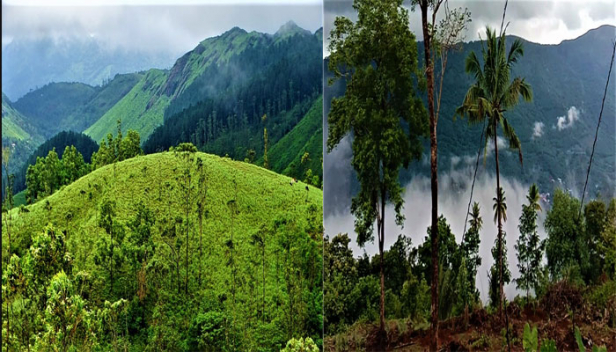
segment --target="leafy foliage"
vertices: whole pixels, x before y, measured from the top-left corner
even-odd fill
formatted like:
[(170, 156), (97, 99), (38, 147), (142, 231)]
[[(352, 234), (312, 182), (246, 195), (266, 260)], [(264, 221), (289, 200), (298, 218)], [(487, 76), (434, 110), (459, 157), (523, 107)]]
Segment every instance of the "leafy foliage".
[[(89, 164), (93, 153), (98, 150), (99, 147), (97, 143), (89, 137), (83, 134), (71, 131), (62, 131), (52, 137), (36, 148), (29, 156), (21, 168), (15, 170), (15, 182), (14, 191), (19, 192), (26, 189), (26, 177), (28, 166), (35, 164), (38, 157), (46, 157), (51, 150), (56, 149), (58, 156), (62, 160), (64, 150), (68, 147), (73, 146), (83, 157), (84, 162)], [(16, 162), (14, 165), (18, 165)]]
[(74, 146), (67, 146), (63, 153), (63, 158), (59, 159), (55, 149), (51, 150), (46, 157), (37, 157), (36, 164), (28, 166), (28, 170), (26, 174), (26, 182), (27, 190), (26, 194), (27, 202), (32, 203), (43, 197), (50, 195), (62, 186), (71, 183), (89, 172), (90, 166), (84, 162), (83, 157)]

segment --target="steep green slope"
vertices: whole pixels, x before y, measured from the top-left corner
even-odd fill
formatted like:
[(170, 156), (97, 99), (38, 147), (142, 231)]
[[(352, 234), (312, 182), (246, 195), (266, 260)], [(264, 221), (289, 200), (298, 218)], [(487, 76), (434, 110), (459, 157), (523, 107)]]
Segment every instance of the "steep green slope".
[[(178, 92), (166, 111), (164, 123), (153, 132), (143, 146), (146, 154), (166, 149), (181, 142), (192, 142), (201, 150), (219, 155), (228, 155), (235, 160), (242, 160), (253, 150), (258, 160), (263, 154), (263, 128), (267, 127), (269, 147), (273, 146), (296, 126), (321, 94), (322, 82), (322, 39), (318, 33), (312, 34), (291, 23), (284, 26), (273, 36), (254, 32), (248, 33), (238, 28), (203, 43), (214, 45), (226, 42), (225, 51), (215, 57), (220, 61), (219, 66), (207, 66), (199, 76), (187, 87), (173, 84), (169, 86), (172, 91)], [(199, 52), (199, 48), (180, 60), (170, 72), (170, 82), (186, 73), (182, 68), (189, 67), (187, 62)], [(284, 157), (286, 163), (280, 163), (272, 169), (278, 172), (284, 171), (295, 156)], [(313, 148), (315, 155), (311, 155), (311, 160), (319, 161), (322, 153)], [(261, 118), (267, 114), (265, 124)], [(191, 81), (189, 76), (184, 82)]]
[(39, 89), (30, 92), (16, 102), (15, 106), (34, 123), (46, 139), (64, 130), (70, 130), (80, 132), (87, 128), (100, 118), (135, 86), (143, 75), (139, 73), (116, 75), (116, 76), (104, 85), (95, 87), (80, 83), (51, 83)]
[[(129, 300), (128, 330), (130, 343), (134, 348), (174, 346), (173, 350), (191, 350), (192, 326), (201, 314), (221, 314), (225, 322), (222, 338), (215, 334), (211, 343), (219, 343), (219, 350), (233, 350), (228, 345), (235, 340), (236, 350), (279, 350), (291, 336), (310, 336), (320, 343), (322, 328), (321, 314), (322, 190), (301, 183), (290, 185), (290, 178), (253, 165), (202, 153), (191, 154), (202, 159), (207, 175), (207, 193), (203, 226), (203, 254), (199, 255), (200, 231), (195, 197), (198, 187), (194, 163), (191, 171), (192, 185), (190, 196), (182, 190), (185, 180), (182, 176), (187, 165), (182, 155), (165, 152), (133, 158), (98, 169), (35, 204), (26, 207), (27, 213), (16, 209), (11, 213), (12, 252), (22, 257), (31, 243), (33, 234), (41, 231), (46, 224), (53, 223), (54, 228), (67, 232), (68, 251), (72, 254), (72, 271), (93, 279), (83, 294), (92, 302), (91, 309), (104, 300), (111, 300), (108, 290), (109, 282), (105, 269), (96, 262), (101, 242), (110, 236), (98, 226), (100, 205), (106, 199), (115, 201), (113, 221), (118, 243), (118, 255), (130, 254), (133, 233), (128, 224), (135, 217), (137, 205), (141, 203), (153, 212), (152, 238), (155, 246), (148, 255), (146, 284), (148, 289), (144, 300), (131, 295), (137, 284), (129, 257), (115, 267), (116, 288), (113, 300), (123, 297)], [(260, 248), (255, 241), (255, 235), (265, 236), (265, 246)], [(184, 294), (184, 278), (189, 274), (189, 295)], [(7, 250), (7, 231), (3, 225), (3, 251)], [(184, 241), (186, 225), (190, 229), (188, 242)], [(198, 274), (202, 268), (203, 282), (199, 283)], [(190, 253), (187, 268), (185, 262), (185, 253)], [(165, 336), (160, 335), (164, 325)]]
[(11, 138), (12, 140), (21, 141), (29, 139), (32, 137), (29, 133), (24, 130), (27, 119), (12, 106), (10, 101), (3, 92), (2, 95), (2, 138)]
[(82, 132), (93, 124), (122, 99), (143, 77), (143, 73), (130, 73), (128, 74), (118, 74), (106, 84), (100, 87), (95, 95), (84, 105), (80, 107), (66, 118), (66, 125), (65, 129)]
[(122, 129), (124, 133), (129, 129), (134, 129), (140, 133), (142, 140), (146, 139), (156, 126), (160, 125), (163, 121), (163, 117), (164, 109), (169, 105), (169, 97), (164, 94), (163, 88), (167, 78), (167, 72), (161, 70), (153, 69), (146, 72), (127, 94), (93, 124), (86, 129), (84, 133), (92, 137), (95, 141), (99, 142), (109, 133), (115, 131), (118, 118), (122, 120)]
[[(3, 92), (2, 97), (2, 147), (11, 147), (10, 172), (15, 173), (36, 147), (42, 143), (44, 139), (39, 132), (39, 129), (26, 117), (17, 110)], [(4, 195), (5, 189), (5, 171), (3, 167), (2, 174), (2, 195)]]
[[(315, 100), (310, 109), (301, 120), (294, 128), (276, 143), (272, 145), (268, 152), (268, 156), (273, 170), (278, 170), (284, 174), (294, 176), (302, 180), (305, 175), (305, 170), (311, 169), (314, 175), (322, 175), (322, 114), (323, 104), (322, 96)], [(301, 165), (301, 157), (307, 152), (310, 156), (310, 160)]]

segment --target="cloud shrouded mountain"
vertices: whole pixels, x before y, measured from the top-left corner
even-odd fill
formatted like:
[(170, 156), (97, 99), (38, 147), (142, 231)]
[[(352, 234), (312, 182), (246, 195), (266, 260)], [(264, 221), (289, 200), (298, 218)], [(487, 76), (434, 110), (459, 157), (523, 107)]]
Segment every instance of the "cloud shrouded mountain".
[[(50, 83), (25, 95), (12, 104), (37, 131), (46, 139), (63, 130), (82, 132), (99, 142), (109, 133), (115, 133), (118, 119), (122, 121), (122, 130), (134, 129), (140, 133), (144, 150), (152, 152), (189, 141), (208, 152), (241, 160), (252, 155), (254, 162), (263, 163), (263, 114), (267, 115), (268, 140), (270, 152), (277, 159), (269, 161), (275, 171), (303, 178), (308, 168), (316, 175), (321, 176), (321, 127), (320, 122), (322, 107), (321, 93), (322, 83), (322, 29), (312, 33), (289, 21), (273, 34), (250, 31), (235, 27), (220, 35), (203, 40), (192, 50), (183, 55), (167, 70), (155, 69), (126, 74), (116, 75), (102, 86), (93, 86), (82, 83)], [(301, 162), (301, 157), (307, 151), (310, 155), (306, 162)], [(292, 140), (283, 138), (288, 134), (301, 137)], [(285, 147), (275, 145), (283, 140)], [(25, 160), (26, 155), (17, 164)]]
[[(576, 197), (581, 195), (602, 101), (615, 33), (614, 26), (602, 26), (576, 39), (565, 41), (558, 45), (542, 45), (523, 40), (525, 54), (513, 70), (513, 75), (524, 77), (533, 88), (534, 98), (532, 103), (521, 103), (512, 111), (505, 113), (521, 141), (525, 165), (520, 165), (516, 151), (499, 149), (501, 180), (505, 190), (509, 209), (507, 227), (510, 268), (516, 278), (514, 242), (518, 235), (517, 224), (525, 194), (532, 183), (537, 183), (542, 193), (552, 193), (555, 188), (570, 190)], [(460, 105), (473, 78), (464, 72), (464, 60), (470, 51), (480, 52), (480, 42), (471, 42), (449, 56), (438, 127), (439, 175), (439, 212), (445, 215), (459, 241), (461, 237), (479, 143), (481, 126), (469, 126), (467, 120), (454, 117), (455, 108)], [(353, 233), (353, 219), (350, 213), (350, 198), (360, 189), (349, 161), (352, 156), (351, 141), (347, 136), (338, 147), (324, 156), (324, 194), (325, 232), (331, 236), (341, 232)], [(405, 189), (405, 209), (406, 221), (403, 229), (396, 227), (391, 217), (386, 247), (394, 242), (398, 233), (404, 233), (413, 239), (414, 246), (422, 243), (430, 222), (429, 152), (429, 142), (424, 142), (424, 158), (413, 163), (401, 173), (401, 180)], [(613, 197), (616, 186), (616, 104), (614, 72), (612, 72), (587, 191), (586, 200), (598, 196)], [(492, 198), (495, 192), (495, 185), (493, 148), (489, 144), (485, 162), (481, 153), (474, 199), (480, 203), (485, 226), (482, 232), (481, 254), (484, 259), (480, 272), (483, 287), (487, 290), (487, 270), (492, 261), (489, 251), (493, 244), (496, 229), (493, 225)], [(333, 86), (326, 86), (324, 94), (325, 112), (329, 111), (331, 99), (344, 93), (344, 82), (338, 82)], [(366, 245), (368, 253), (376, 253), (376, 245)], [(361, 254), (363, 250), (354, 245), (355, 254)]]
[(169, 68), (174, 62), (174, 55), (166, 51), (147, 51), (122, 47), (108, 48), (100, 39), (84, 36), (68, 36), (56, 38), (49, 37), (31, 38), (17, 38), (2, 48), (2, 87), (4, 93), (12, 100), (17, 100), (27, 93), (43, 86), (51, 82), (79, 82), (95, 86), (113, 78), (118, 73), (126, 73), (135, 72), (152, 68)]

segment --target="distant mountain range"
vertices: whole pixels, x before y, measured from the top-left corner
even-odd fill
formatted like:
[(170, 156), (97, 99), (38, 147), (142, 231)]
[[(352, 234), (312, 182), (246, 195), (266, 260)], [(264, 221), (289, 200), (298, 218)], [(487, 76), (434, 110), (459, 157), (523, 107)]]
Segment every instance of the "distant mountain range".
[[(180, 58), (167, 70), (155, 69), (116, 75), (102, 85), (95, 86), (84, 83), (50, 83), (30, 92), (13, 102), (3, 94), (3, 144), (15, 143), (13, 168), (19, 169), (36, 147), (59, 132), (69, 130), (84, 133), (99, 143), (108, 133), (115, 133), (117, 121), (122, 120), (122, 131), (133, 129), (139, 131), (145, 152), (155, 152), (188, 140), (204, 151), (241, 160), (248, 158), (263, 164), (263, 127), (268, 129), (268, 147), (274, 160), (269, 161), (274, 171), (301, 178), (309, 168), (317, 177), (322, 175), (321, 121), (322, 101), (322, 29), (312, 33), (290, 22), (281, 27), (274, 35), (247, 31), (236, 27), (219, 36), (206, 39)], [(284, 136), (289, 134), (302, 137), (292, 143)], [(311, 155), (302, 162), (301, 157), (306, 151)], [(105, 58), (95, 57), (92, 61), (104, 62)], [(10, 51), (3, 54), (3, 61), (10, 55)], [(284, 148), (275, 144), (283, 140)], [(287, 149), (291, 145), (300, 149)]]
[[(524, 167), (519, 164), (517, 153), (505, 150), (500, 154), (501, 173), (506, 177), (512, 177), (526, 184), (536, 182), (542, 192), (550, 193), (556, 187), (581, 193), (584, 183), (609, 68), (612, 44), (616, 36), (616, 27), (606, 25), (590, 31), (576, 39), (564, 41), (557, 45), (544, 45), (530, 42), (520, 38), (524, 45), (524, 54), (513, 70), (513, 75), (524, 77), (533, 89), (534, 97), (532, 104), (521, 102), (514, 110), (505, 113), (521, 141), (524, 158)], [(481, 58), (481, 43), (476, 41), (464, 44), (463, 49), (449, 54), (444, 84), (438, 130), (439, 173), (445, 173), (463, 170), (471, 180), (473, 174), (467, 170), (474, 167), (479, 144), (481, 126), (469, 126), (467, 120), (454, 119), (455, 108), (461, 104), (465, 94), (472, 82), (472, 77), (464, 72), (464, 60), (472, 50)], [(613, 70), (606, 100), (589, 182), (588, 192), (590, 199), (598, 194), (609, 197), (615, 195), (616, 185), (616, 79)], [(325, 175), (335, 173), (338, 177), (327, 181), (325, 196), (326, 207), (337, 208), (348, 206), (351, 196), (359, 189), (356, 181), (346, 183), (338, 180), (355, 180), (350, 166), (342, 171), (339, 165), (350, 165), (350, 150), (345, 149), (326, 156), (324, 162)], [(425, 140), (423, 160), (414, 163), (400, 174), (404, 185), (415, 175), (429, 176), (429, 142)], [(325, 112), (329, 111), (332, 98), (344, 94), (344, 82), (338, 81), (334, 86), (326, 86), (324, 93)], [(493, 156), (488, 155), (485, 166), (481, 154), (480, 172), (494, 173)], [(423, 42), (418, 42), (419, 52), (423, 52)], [(510, 46), (515, 37), (508, 37), (507, 42)], [(332, 76), (326, 71), (326, 79)], [(328, 58), (324, 63), (327, 69)]]
[(17, 38), (5, 46), (2, 53), (2, 90), (13, 102), (26, 94), (52, 82), (79, 82), (94, 86), (102, 84), (111, 79), (118, 73), (129, 73), (154, 68), (166, 69), (173, 65), (175, 58), (173, 54), (162, 50), (158, 52), (121, 48), (109, 49), (106, 44), (94, 37), (73, 36), (57, 38), (46, 37), (34, 39)]

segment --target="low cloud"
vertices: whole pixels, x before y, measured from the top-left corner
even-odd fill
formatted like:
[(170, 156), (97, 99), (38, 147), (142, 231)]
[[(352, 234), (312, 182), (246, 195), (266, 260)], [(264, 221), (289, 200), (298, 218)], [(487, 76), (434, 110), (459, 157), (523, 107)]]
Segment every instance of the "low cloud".
[(58, 40), (68, 37), (96, 37), (111, 49), (119, 48), (158, 52), (162, 50), (178, 55), (192, 49), (204, 39), (221, 34), (235, 26), (251, 31), (275, 33), (281, 25), (292, 19), (299, 26), (313, 32), (322, 26), (322, 8), (319, 2), (308, 3), (304, 1), (290, 5), (272, 1), (254, 2), (250, 3), (243, 0), (230, 7), (219, 2), (179, 6), (170, 4), (154, 6), (122, 6), (118, 5), (106, 6), (16, 6), (2, 2), (2, 42), (3, 48), (13, 40), (51, 38)]
[[(431, 209), (430, 178), (425, 176), (417, 176), (405, 185), (404, 201), (404, 214), (406, 218), (403, 229), (396, 225), (393, 208), (389, 205), (386, 210), (386, 235), (385, 248), (389, 248), (397, 239), (398, 233), (411, 238), (414, 248), (424, 242), (431, 219)], [(497, 228), (493, 221), (492, 206), (496, 188), (496, 176), (480, 168), (473, 193), (473, 201), (479, 202), (484, 225), (480, 233), (481, 241), (479, 253), (482, 258), (482, 264), (479, 268), (475, 283), (485, 303), (488, 299), (489, 282), (487, 274), (494, 261), (491, 254), (497, 234)], [(443, 214), (456, 237), (456, 242), (461, 243), (469, 198), (474, 164), (439, 175), (439, 214)], [(503, 229), (506, 233), (508, 265), (513, 278), (517, 278), (519, 273), (514, 245), (519, 234), (518, 227), (522, 206), (526, 201), (525, 197), (530, 185), (523, 184), (516, 180), (501, 176), (501, 186), (505, 191), (508, 221), (504, 224)], [(364, 248), (360, 248), (355, 240), (354, 225), (354, 217), (347, 211), (328, 215), (324, 220), (326, 234), (332, 237), (339, 233), (348, 233), (352, 241), (350, 245), (356, 257), (361, 256), (365, 250), (370, 256), (378, 252), (378, 243), (368, 243)], [(504, 286), (507, 296), (510, 300), (518, 293), (514, 282)], [(543, 225), (545, 210), (539, 214), (538, 232), (541, 238), (546, 237)], [(544, 210), (546, 205), (542, 203)]]
[[(508, 146), (504, 138), (497, 136), (497, 142), (499, 150), (499, 153), (502, 149), (503, 150), (508, 147)], [(495, 149), (493, 141), (490, 141), (487, 145), (487, 154), (491, 154), (493, 153)]]
[(579, 120), (579, 111), (575, 106), (571, 106), (568, 111), (566, 116), (563, 116), (557, 117), (557, 122), (556, 127), (557, 127), (560, 132), (564, 129), (571, 127), (575, 122)]
[(534, 125), (533, 129), (533, 133), (532, 138), (534, 139), (542, 137), (544, 133), (544, 126), (545, 126), (543, 122), (535, 122)]

